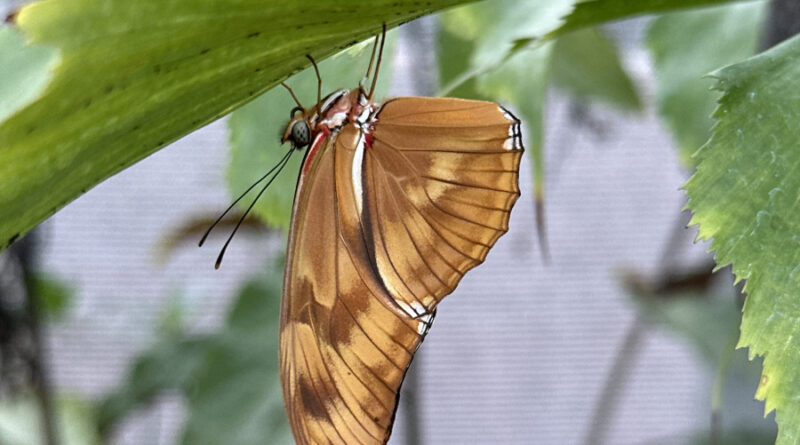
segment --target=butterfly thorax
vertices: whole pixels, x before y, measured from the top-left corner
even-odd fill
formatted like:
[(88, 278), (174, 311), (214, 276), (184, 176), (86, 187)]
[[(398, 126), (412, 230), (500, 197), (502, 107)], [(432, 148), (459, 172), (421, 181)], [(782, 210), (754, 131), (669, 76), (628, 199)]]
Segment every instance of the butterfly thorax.
[(377, 112), (380, 108), (380, 105), (369, 100), (361, 89), (353, 90), (341, 89), (327, 96), (318, 105), (307, 112), (311, 116), (305, 118), (311, 128), (310, 146), (305, 158), (303, 172), (305, 173), (323, 141), (331, 135), (335, 135), (346, 125), (355, 125), (364, 137), (365, 148), (370, 148), (373, 139), (371, 134), (374, 128)]
[(361, 89), (353, 90), (341, 89), (331, 94), (321, 101), (319, 105), (310, 111), (314, 114), (311, 118), (313, 139), (320, 133), (330, 134), (339, 130), (345, 125), (352, 123), (358, 125), (363, 132), (370, 132), (375, 110), (379, 108), (378, 104), (370, 101)]

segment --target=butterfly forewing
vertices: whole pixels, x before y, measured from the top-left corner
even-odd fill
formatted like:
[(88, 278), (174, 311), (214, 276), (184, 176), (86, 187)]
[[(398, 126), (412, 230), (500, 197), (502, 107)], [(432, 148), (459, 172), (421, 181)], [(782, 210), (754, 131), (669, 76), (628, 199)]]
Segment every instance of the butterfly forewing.
[(404, 319), (388, 308), (384, 300), (390, 298), (381, 288), (364, 256), (363, 239), (346, 228), (355, 222), (337, 208), (353, 201), (352, 195), (341, 200), (337, 196), (336, 165), (347, 159), (348, 149), (341, 147), (351, 129), (345, 129), (322, 142), (298, 184), (289, 252), (303, 252), (289, 256), (285, 278), (281, 333), (281, 375), (288, 414), (298, 444), (376, 444), (385, 442), (391, 429), (398, 391), (408, 364), (421, 339), (420, 320)]
[(382, 444), (388, 440), (397, 404), (397, 394), (411, 359), (430, 325), (437, 302), (452, 291), (466, 271), (483, 261), (490, 247), (507, 229), (509, 212), (519, 194), (517, 182), (521, 151), (518, 120), (493, 103), (452, 99), (402, 98), (391, 100), (373, 114), (369, 126), (351, 122), (318, 140), (311, 148), (298, 182), (284, 285), (281, 331), (281, 379), (290, 422), (298, 444)]

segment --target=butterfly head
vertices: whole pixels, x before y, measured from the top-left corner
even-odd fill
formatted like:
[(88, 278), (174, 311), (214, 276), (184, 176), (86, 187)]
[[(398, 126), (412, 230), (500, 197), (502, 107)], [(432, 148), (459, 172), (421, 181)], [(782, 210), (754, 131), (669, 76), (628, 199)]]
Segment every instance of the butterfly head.
[(309, 117), (303, 109), (299, 107), (295, 107), (292, 111), (290, 116), (290, 120), (281, 139), (282, 144), (289, 141), (295, 149), (301, 149), (309, 145), (311, 140), (311, 126), (309, 121)]

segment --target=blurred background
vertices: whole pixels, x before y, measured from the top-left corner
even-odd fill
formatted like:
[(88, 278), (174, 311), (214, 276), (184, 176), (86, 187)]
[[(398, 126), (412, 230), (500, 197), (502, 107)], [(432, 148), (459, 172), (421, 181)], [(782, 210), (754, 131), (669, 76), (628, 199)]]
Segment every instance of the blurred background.
[[(441, 304), (435, 323), (409, 371), (391, 444), (579, 444), (774, 443), (774, 421), (763, 418), (763, 403), (752, 400), (760, 374), (760, 361), (748, 362), (745, 351), (734, 352), (742, 298), (725, 268), (712, 274), (713, 263), (681, 210), (687, 198), (680, 188), (692, 172), (691, 153), (705, 141), (715, 97), (702, 73), (743, 58), (765, 45), (771, 3), (758, 1), (629, 20), (595, 29), (588, 36), (560, 39), (552, 48), (541, 130), (526, 119), (524, 81), (540, 67), (494, 76), (494, 91), (479, 80), (459, 83), (456, 65), (480, 44), (460, 24), (481, 11), (462, 9), (408, 23), (394, 31), (382, 78), (389, 96), (434, 95), (446, 89), (458, 97), (482, 96), (521, 110), (529, 153), (542, 139), (544, 176), (542, 184), (547, 249), (537, 237), (534, 168), (529, 156), (523, 160), (520, 199), (513, 212), (509, 232), (501, 238), (484, 263), (465, 277), (458, 289)], [(224, 224), (201, 250), (196, 243), (208, 224), (251, 182), (270, 167), (280, 152), (278, 136), (291, 106), (285, 91), (275, 90), (224, 119), (195, 132), (95, 187), (0, 256), (0, 445), (66, 444), (292, 444), (284, 416), (277, 374), (278, 304), (286, 236), (278, 216), (269, 226), (251, 218), (233, 241), (220, 270), (214, 270), (215, 257), (231, 226)], [(353, 51), (326, 62), (325, 90), (356, 86), (361, 77), (336, 67), (352, 64)], [(279, 189), (266, 205), (289, 211), (292, 190)], [(288, 81), (310, 101), (309, 72)], [(21, 2), (0, 0), (0, 13), (7, 14)], [(677, 105), (693, 110), (694, 116), (679, 116)], [(40, 428), (43, 416), (52, 427)]]

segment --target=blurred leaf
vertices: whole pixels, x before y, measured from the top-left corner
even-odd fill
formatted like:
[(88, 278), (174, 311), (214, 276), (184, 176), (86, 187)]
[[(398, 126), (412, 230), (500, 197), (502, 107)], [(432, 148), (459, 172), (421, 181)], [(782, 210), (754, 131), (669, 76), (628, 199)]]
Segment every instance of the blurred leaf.
[[(747, 429), (740, 426), (736, 429), (724, 432), (716, 444), (733, 445), (771, 445), (775, 443), (775, 434), (770, 432), (761, 431), (757, 429)], [(717, 445), (710, 441), (710, 431), (706, 431), (696, 434), (690, 443), (696, 445)], [(670, 445), (676, 442), (669, 442)]]
[(193, 377), (204, 362), (209, 346), (209, 340), (202, 337), (192, 338), (168, 337), (160, 341), (157, 345), (137, 357), (123, 384), (103, 399), (98, 406), (97, 413), (99, 429), (104, 435), (108, 435), (116, 424), (137, 408), (150, 402), (163, 391), (183, 388)]
[(693, 8), (718, 4), (751, 0), (638, 0), (634, 1), (628, 0), (587, 0), (576, 5), (573, 11), (564, 19), (565, 23), (546, 37), (551, 38), (574, 30), (599, 24), (639, 15), (664, 12), (681, 9)]
[(24, 37), (14, 28), (0, 24), (0, 121), (4, 120), (30, 103), (40, 95), (52, 77), (53, 69), (59, 62), (58, 51), (53, 48), (38, 45), (34, 46), (26, 46)]
[[(296, 105), (291, 96), (283, 87), (277, 87), (230, 115), (229, 125), (231, 132), (232, 158), (228, 171), (228, 181), (232, 196), (236, 197), (276, 164), (288, 149), (288, 145), (281, 146), (279, 142), (289, 120), (289, 113)], [(296, 151), (284, 170), (259, 199), (253, 211), (270, 226), (288, 229), (295, 189), (303, 153)], [(322, 91), (323, 97), (341, 88), (355, 89), (365, 75), (372, 48), (371, 41), (356, 54), (350, 49), (319, 63), (323, 86)], [(305, 107), (311, 107), (317, 103), (317, 79), (313, 69), (309, 68), (290, 79), (288, 83)], [(394, 32), (389, 32), (387, 39), (375, 97), (379, 101), (385, 96), (391, 77), (394, 42)], [(247, 208), (251, 199), (245, 199), (240, 206)], [(258, 192), (250, 192), (253, 197)]]
[[(10, 400), (0, 400), (0, 445), (40, 445), (45, 443), (40, 425), (40, 414), (38, 405), (32, 397), (21, 397)], [(66, 397), (60, 397), (55, 404), (55, 408), (58, 421), (56, 428), (62, 445), (97, 445), (101, 443), (97, 435), (92, 411), (87, 407), (86, 403), (76, 398)]]
[(711, 135), (712, 115), (719, 93), (710, 90), (711, 81), (702, 76), (715, 69), (744, 59), (755, 53), (768, 2), (762, 2), (731, 5), (701, 10), (680, 12), (664, 15), (653, 21), (647, 33), (647, 45), (652, 53), (657, 80), (657, 96), (660, 111), (678, 143), (681, 161), (687, 166), (693, 163), (691, 156)]
[(672, 295), (666, 297), (662, 296), (657, 299), (649, 296), (637, 295), (636, 301), (642, 304), (645, 311), (651, 320), (675, 332), (690, 341), (702, 358), (706, 360), (712, 367), (716, 367), (720, 362), (722, 352), (728, 343), (728, 339), (732, 331), (739, 323), (741, 319), (741, 313), (732, 296), (726, 295), (720, 298), (714, 298), (708, 295), (688, 293)]
[(723, 431), (722, 437), (718, 437), (717, 444), (710, 443), (710, 431), (706, 430), (689, 433), (681, 433), (661, 439), (646, 442), (647, 445), (674, 445), (678, 444), (697, 445), (773, 445), (775, 442), (775, 435), (765, 431), (762, 431), (756, 426), (751, 427), (739, 425), (734, 429)]
[(286, 420), (278, 369), (278, 341), (283, 262), (272, 267), (265, 279), (253, 282), (245, 286), (228, 318), (226, 328), (212, 338), (203, 363), (186, 387), (189, 415), (182, 440), (185, 445), (213, 445), (224, 444), (235, 445), (290, 444), (292, 436)]
[(73, 290), (63, 281), (49, 274), (35, 273), (30, 276), (31, 281), (30, 285), (30, 289), (34, 296), (38, 299), (39, 307), (44, 313), (44, 315), (50, 318), (58, 318), (63, 314), (73, 297)]
[[(438, 67), (439, 90), (443, 91), (447, 85), (453, 84), (470, 69), (470, 59), (475, 49), (475, 40), (462, 37), (458, 34), (457, 25), (446, 21), (437, 29), (438, 35), (437, 41), (438, 45), (437, 55)], [(462, 82), (446, 93), (446, 96), (462, 98), (485, 99), (476, 89), (476, 83), (474, 77)]]
[(800, 330), (800, 234), (800, 208), (797, 204), (800, 179), (795, 167), (800, 164), (800, 126), (796, 125), (800, 118), (800, 37), (796, 37), (783, 44), (741, 63), (717, 71), (713, 75), (717, 80), (716, 88), (723, 93), (714, 116), (716, 121), (711, 139), (697, 154), (699, 162), (697, 171), (685, 186), (690, 197), (688, 206), (694, 213), (692, 224), (699, 224), (699, 238), (711, 239), (718, 266), (730, 264), (737, 278), (747, 280), (744, 290), (748, 294), (744, 308), (740, 346), (749, 346), (751, 355), (764, 355), (763, 376), (755, 397), (766, 402), (766, 412), (775, 409), (779, 430), (778, 443), (795, 443), (800, 437)]
[(588, 28), (564, 35), (556, 40), (551, 63), (551, 74), (554, 85), (563, 89), (571, 95), (583, 99), (604, 101), (625, 111), (640, 111), (643, 105), (632, 81), (623, 67), (614, 43), (600, 28)]
[(515, 42), (521, 39), (541, 36), (558, 27), (562, 22), (562, 17), (571, 11), (576, 0), (489, 0), (454, 9), (441, 14), (442, 25), (460, 39), (475, 42), (475, 47), (471, 54), (469, 67), (445, 85), (441, 90), (447, 94), (463, 82), (498, 65), (511, 55), (516, 48)]
[(264, 278), (251, 282), (243, 288), (222, 329), (213, 335), (203, 336), (167, 336), (151, 349), (138, 357), (124, 384), (102, 402), (98, 408), (100, 430), (106, 435), (126, 416), (141, 405), (151, 402), (159, 393), (168, 390), (181, 390), (187, 401), (188, 416), (182, 440), (183, 444), (198, 445), (210, 444), (243, 445), (291, 443), (291, 433), (286, 422), (278, 373), (278, 341), (280, 301), (283, 263), (279, 262), (269, 269)]
[(168, 296), (164, 307), (160, 312), (156, 325), (156, 333), (159, 337), (174, 338), (180, 337), (187, 327), (186, 312), (186, 306), (185, 295), (181, 292), (177, 290), (173, 290)]
[[(21, 98), (8, 102), (9, 90), (16, 90), (17, 74), (0, 77), (5, 120), (0, 127), (0, 249), (93, 186), (191, 131), (226, 114), (265, 91), (309, 63), (305, 56), (309, 52), (319, 60), (376, 32), (384, 22), (391, 27), (408, 20), (466, 0), (433, 0), (422, 3), (410, 0), (340, 0), (332, 3), (307, 0), (240, 0), (235, 2), (218, 0), (65, 0), (36, 2), (22, 8), (15, 21), (30, 45), (24, 55), (16, 55), (19, 44), (4, 31), (3, 58), (38, 60), (27, 73)], [(41, 55), (60, 52), (59, 64), (52, 66), (52, 79), (43, 90), (52, 61)]]

